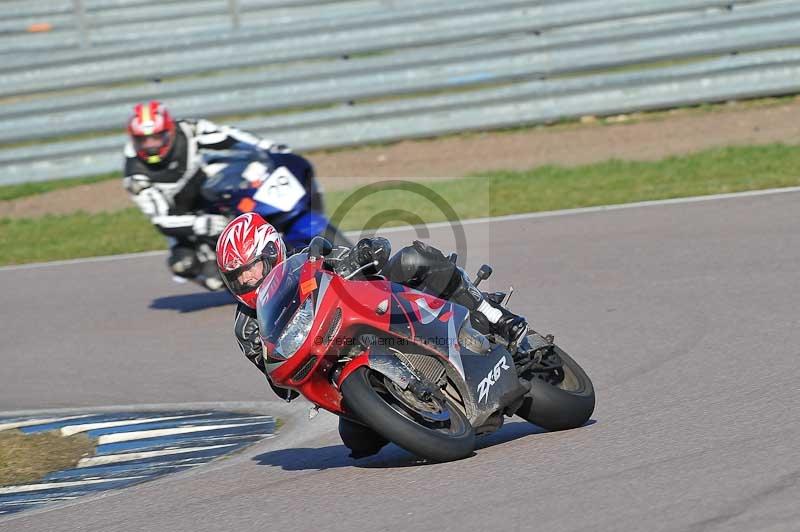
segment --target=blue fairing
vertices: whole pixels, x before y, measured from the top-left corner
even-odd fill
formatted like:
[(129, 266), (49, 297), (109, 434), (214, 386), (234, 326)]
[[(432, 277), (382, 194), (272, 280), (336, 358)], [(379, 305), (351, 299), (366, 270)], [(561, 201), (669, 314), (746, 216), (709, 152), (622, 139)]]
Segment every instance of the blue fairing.
[(328, 220), (324, 215), (312, 211), (308, 211), (293, 221), (290, 227), (285, 231), (283, 236), (286, 243), (287, 247), (292, 248), (302, 247), (308, 244), (313, 237), (324, 233), (328, 225)]
[(205, 208), (207, 212), (217, 212), (231, 217), (242, 213), (240, 206), (243, 199), (252, 198), (258, 189), (249, 186), (243, 175), (251, 163), (256, 162), (263, 164), (267, 175), (271, 175), (282, 167), (290, 172), (304, 188), (305, 192), (289, 210), (283, 210), (272, 205), (256, 201), (254, 205), (249, 206), (248, 211), (256, 212), (262, 216), (282, 233), (289, 247), (302, 247), (308, 244), (313, 237), (324, 233), (329, 224), (328, 220), (323, 214), (311, 210), (311, 194), (315, 194), (317, 189), (313, 174), (313, 169), (308, 161), (299, 155), (288, 153), (268, 153), (246, 145), (237, 145), (236, 149), (223, 153), (208, 155), (206, 163), (224, 163), (226, 167), (207, 181), (203, 188), (203, 195), (207, 203)]

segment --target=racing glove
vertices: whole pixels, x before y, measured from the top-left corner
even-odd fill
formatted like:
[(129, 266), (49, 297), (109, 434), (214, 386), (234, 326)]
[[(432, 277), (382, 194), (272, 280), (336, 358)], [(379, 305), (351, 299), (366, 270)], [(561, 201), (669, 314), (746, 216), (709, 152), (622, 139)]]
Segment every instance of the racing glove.
[(198, 215), (195, 220), (192, 227), (194, 234), (200, 236), (218, 236), (224, 229), (227, 226), (228, 218), (221, 215), (205, 214), (203, 215)]
[[(385, 265), (388, 260), (391, 249), (391, 245), (387, 239), (380, 237), (362, 238), (349, 252), (345, 260), (345, 264), (350, 272), (354, 271), (361, 267), (374, 261), (379, 262), (374, 268), (374, 272), (379, 272)], [(372, 268), (367, 269), (372, 271)]]

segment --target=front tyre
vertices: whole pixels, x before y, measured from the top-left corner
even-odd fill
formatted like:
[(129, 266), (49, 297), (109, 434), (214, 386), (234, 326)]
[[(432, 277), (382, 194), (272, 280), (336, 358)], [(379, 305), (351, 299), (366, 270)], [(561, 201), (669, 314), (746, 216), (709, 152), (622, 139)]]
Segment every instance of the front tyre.
[(535, 375), (523, 373), (522, 377), (531, 381), (531, 390), (526, 394), (523, 404), (515, 413), (522, 418), (550, 431), (566, 430), (583, 426), (592, 415), (595, 405), (595, 394), (591, 380), (581, 367), (566, 353), (557, 346), (553, 346), (552, 350), (547, 356), (554, 357), (561, 366), (557, 372), (558, 379), (554, 380), (543, 374)]
[(434, 398), (424, 401), (401, 389), (383, 375), (367, 367), (360, 367), (342, 382), (341, 389), (345, 404), (356, 416), (382, 436), (419, 457), (438, 462), (457, 460), (472, 455), (475, 443), (474, 430), (461, 410), (448, 400), (443, 401)]

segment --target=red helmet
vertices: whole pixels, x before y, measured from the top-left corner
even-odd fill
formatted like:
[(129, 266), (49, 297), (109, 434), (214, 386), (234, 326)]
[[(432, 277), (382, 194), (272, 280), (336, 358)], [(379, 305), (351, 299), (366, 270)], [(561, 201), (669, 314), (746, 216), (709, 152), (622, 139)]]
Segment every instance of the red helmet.
[(131, 137), (138, 158), (149, 164), (156, 164), (162, 162), (173, 146), (176, 135), (176, 125), (171, 115), (164, 105), (157, 101), (151, 101), (146, 104), (140, 103), (135, 106), (131, 117), (128, 123), (128, 131)]
[(218, 267), (222, 278), (230, 292), (241, 302), (251, 308), (255, 308), (258, 288), (271, 269), (286, 258), (286, 248), (281, 236), (272, 225), (268, 223), (259, 215), (251, 212), (240, 215), (229, 223), (218, 238), (216, 250)]

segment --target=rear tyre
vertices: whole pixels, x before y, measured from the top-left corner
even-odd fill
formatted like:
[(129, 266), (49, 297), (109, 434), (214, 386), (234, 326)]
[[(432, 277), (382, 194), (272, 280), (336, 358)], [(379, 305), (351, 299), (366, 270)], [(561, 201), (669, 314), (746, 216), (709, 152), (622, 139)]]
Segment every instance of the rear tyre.
[(535, 377), (530, 378), (531, 384), (531, 389), (526, 395), (522, 406), (517, 410), (516, 414), (530, 422), (549, 430), (554, 431), (576, 428), (584, 425), (592, 415), (595, 405), (595, 393), (590, 379), (581, 367), (567, 354), (557, 346), (553, 346), (553, 353), (560, 358), (563, 364), (563, 378), (557, 384)]
[(423, 402), (397, 387), (389, 379), (367, 367), (360, 367), (346, 378), (341, 387), (345, 404), (357, 417), (379, 434), (415, 455), (433, 461), (442, 462), (460, 459), (472, 454), (475, 442), (474, 430), (461, 410), (448, 400), (442, 402), (434, 398), (429, 401)]

